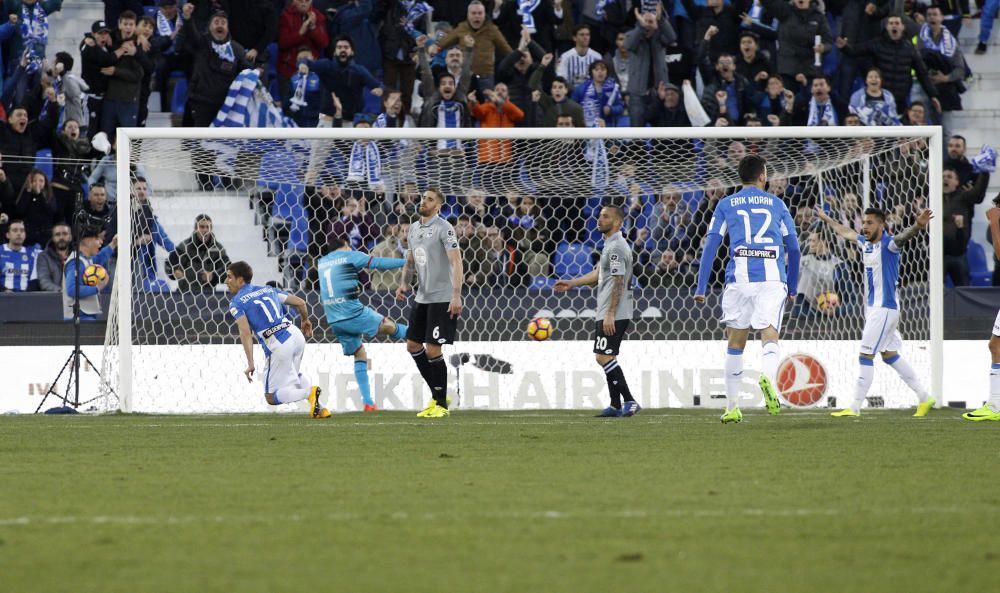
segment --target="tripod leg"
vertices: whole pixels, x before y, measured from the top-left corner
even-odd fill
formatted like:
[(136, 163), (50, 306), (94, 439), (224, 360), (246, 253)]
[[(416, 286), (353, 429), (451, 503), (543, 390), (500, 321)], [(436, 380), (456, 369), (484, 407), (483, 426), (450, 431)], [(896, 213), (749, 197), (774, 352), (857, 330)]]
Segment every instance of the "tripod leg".
[[(66, 370), (74, 359), (74, 352), (66, 361), (40, 402), (34, 413), (38, 413), (43, 406), (49, 395), (55, 394), (63, 400), (64, 405), (66, 405), (66, 394), (61, 395), (55, 390), (62, 375)], [(71, 383), (73, 375), (71, 371), (67, 385), (67, 394)]]

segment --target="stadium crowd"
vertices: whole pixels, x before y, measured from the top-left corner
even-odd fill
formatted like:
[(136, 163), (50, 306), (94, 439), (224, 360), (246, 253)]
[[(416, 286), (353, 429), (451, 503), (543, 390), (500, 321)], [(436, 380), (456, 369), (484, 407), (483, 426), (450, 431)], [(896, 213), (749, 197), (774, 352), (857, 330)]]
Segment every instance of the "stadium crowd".
[[(78, 55), (46, 53), (48, 20), (57, 19), (62, 0), (6, 0), (8, 23), (3, 25), (0, 199), (0, 263), (4, 267), (0, 291), (60, 290), (72, 242), (67, 225), (79, 209), (106, 220), (105, 243), (115, 235), (115, 128), (146, 125), (150, 93), (159, 93), (161, 111), (180, 110), (182, 126), (209, 126), (219, 114), (231, 84), (243, 70), (254, 69), (287, 116), (303, 127), (628, 127), (908, 125), (939, 123), (949, 129), (949, 113), (960, 110), (969, 70), (956, 37), (975, 7), (967, 1), (817, 0), (318, 0), (105, 0), (105, 17), (83, 32)], [(636, 253), (636, 278), (642, 287), (691, 286), (712, 207), (735, 184), (730, 164), (748, 152), (814, 156), (816, 145), (791, 141), (779, 147), (743, 143), (647, 142), (638, 147), (580, 147), (572, 162), (551, 162), (556, 167), (586, 167), (584, 179), (600, 159), (604, 180), (578, 198), (546, 199), (517, 184), (489, 184), (521, 158), (519, 144), (503, 140), (466, 143), (444, 140), (417, 161), (431, 173), (459, 164), (464, 185), (450, 193), (445, 214), (455, 225), (465, 257), (467, 282), (471, 287), (519, 287), (553, 276), (560, 253), (596, 247), (597, 234), (589, 221), (603, 199), (623, 203), (631, 214), (628, 233)], [(360, 142), (335, 155), (310, 156), (343, 175), (311, 180), (300, 199), (306, 224), (303, 251), (315, 258), (331, 238), (347, 238), (354, 247), (382, 256), (403, 255), (422, 180), (402, 177), (374, 178), (370, 145)], [(812, 208), (821, 202), (846, 224), (859, 227), (861, 172), (847, 167), (841, 180), (820, 188), (814, 178), (774, 177), (771, 191), (789, 200), (805, 250), (803, 285), (814, 274), (804, 307), (815, 306), (815, 296), (857, 269), (855, 252), (817, 233)], [(198, 217), (192, 236), (175, 246), (155, 217), (141, 170), (132, 192), (140, 206), (132, 223), (135, 260), (147, 290), (164, 290), (152, 253), (158, 247), (169, 253), (166, 273), (184, 291), (212, 290), (229, 259), (211, 233), (212, 219)], [(983, 201), (995, 155), (968, 155), (961, 135), (948, 138), (944, 180), (945, 265), (954, 286), (971, 283), (967, 254), (974, 206)], [(870, 191), (895, 226), (907, 224), (926, 200), (927, 146), (903, 142), (874, 162)], [(658, 175), (651, 162), (664, 157), (689, 158), (701, 189)], [(978, 53), (985, 52), (998, 2), (985, 0)], [(197, 179), (204, 190), (231, 189), (238, 180), (203, 173)], [(388, 290), (398, 285), (398, 271), (372, 272), (371, 287)], [(54, 167), (35, 167), (38, 151), (51, 150)], [(267, 213), (276, 196), (265, 192), (256, 197)], [(202, 148), (192, 148), (193, 158), (212, 157)]]

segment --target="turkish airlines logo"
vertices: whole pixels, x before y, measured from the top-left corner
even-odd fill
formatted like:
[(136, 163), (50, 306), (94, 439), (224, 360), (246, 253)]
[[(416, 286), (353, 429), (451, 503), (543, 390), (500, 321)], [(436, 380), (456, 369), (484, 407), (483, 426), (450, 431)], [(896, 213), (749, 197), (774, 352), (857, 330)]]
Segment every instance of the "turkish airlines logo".
[(825, 394), (827, 387), (827, 372), (821, 363), (815, 358), (807, 354), (795, 354), (786, 358), (780, 363), (777, 373), (777, 387), (784, 399), (793, 406), (807, 407), (815, 404), (821, 400)]

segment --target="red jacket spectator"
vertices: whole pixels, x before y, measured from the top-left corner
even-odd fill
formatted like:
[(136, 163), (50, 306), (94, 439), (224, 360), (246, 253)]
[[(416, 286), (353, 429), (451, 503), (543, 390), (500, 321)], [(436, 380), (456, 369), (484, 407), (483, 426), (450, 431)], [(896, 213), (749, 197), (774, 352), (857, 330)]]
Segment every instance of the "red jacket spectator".
[[(493, 91), (485, 91), (489, 102), (483, 103), (476, 102), (473, 97), (469, 103), (471, 115), (481, 122), (481, 127), (513, 128), (515, 124), (523, 119), (525, 114), (521, 109), (509, 101), (507, 85), (503, 83), (498, 83)], [(497, 164), (509, 162), (513, 155), (513, 146), (510, 140), (489, 139), (478, 141), (478, 158), (480, 162)]]
[(299, 48), (307, 47), (313, 51), (313, 59), (318, 59), (329, 44), (329, 38), (326, 28), (326, 18), (321, 11), (312, 6), (312, 0), (292, 0), (280, 15), (278, 35), (279, 54), (277, 68), (280, 77), (289, 78), (296, 72), (296, 58)]

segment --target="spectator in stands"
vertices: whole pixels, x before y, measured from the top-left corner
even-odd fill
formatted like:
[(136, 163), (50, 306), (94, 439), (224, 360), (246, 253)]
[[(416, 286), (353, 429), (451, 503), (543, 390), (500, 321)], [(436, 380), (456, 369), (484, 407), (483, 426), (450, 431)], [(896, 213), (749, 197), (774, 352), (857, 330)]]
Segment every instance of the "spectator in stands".
[(27, 55), (29, 62), (29, 71), (35, 71), (39, 69), (45, 57), (49, 34), (49, 16), (61, 10), (63, 0), (6, 0), (6, 14), (18, 16), (17, 24), (19, 34), (14, 35), (10, 47), (10, 54), (11, 58)]
[[(626, 91), (629, 98), (628, 106), (631, 126), (642, 127), (648, 119), (647, 113), (651, 110), (655, 101), (650, 95), (650, 90), (669, 80), (665, 56), (665, 48), (676, 41), (677, 37), (665, 13), (661, 10), (659, 15), (654, 13), (640, 13), (638, 7), (636, 10), (637, 24), (625, 35), (624, 46), (630, 54), (628, 62)], [(660, 98), (661, 105), (664, 100)]]
[(926, 112), (926, 108), (924, 103), (920, 101), (914, 101), (906, 108), (904, 117), (900, 119), (904, 125), (920, 126), (927, 125)]
[(51, 181), (54, 195), (59, 209), (59, 216), (64, 222), (72, 223), (77, 203), (83, 196), (83, 184), (86, 178), (84, 170), (93, 151), (89, 140), (85, 137), (81, 137), (82, 132), (79, 123), (67, 115), (62, 128), (52, 143), (53, 165), (53, 177)]
[(790, 121), (795, 107), (795, 96), (793, 92), (784, 88), (781, 77), (773, 73), (768, 79), (764, 92), (758, 93), (754, 96), (755, 105), (758, 118), (768, 126), (774, 126), (787, 125)]
[(634, 126), (648, 124), (655, 127), (691, 127), (691, 123), (681, 97), (678, 87), (666, 81), (660, 81), (657, 88), (657, 95), (658, 101), (653, 104), (646, 114), (645, 122), (632, 121)]
[[(555, 28), (564, 22), (565, 16), (563, 0), (542, 0), (526, 5), (532, 7), (528, 15), (521, 15), (525, 5), (515, 0), (494, 0), (491, 18), (503, 34), (509, 44), (514, 45), (524, 31), (528, 31), (539, 45), (546, 52), (553, 52), (555, 48)], [(572, 15), (567, 20), (572, 21)]]
[(328, 10), (329, 16), (327, 20), (331, 39), (341, 35), (348, 35), (354, 41), (357, 61), (375, 75), (381, 77), (383, 65), (382, 55), (383, 51), (378, 39), (378, 23), (375, 19), (373, 10), (374, 0), (347, 0), (333, 11)]
[[(296, 71), (296, 59), (302, 48), (308, 48), (311, 52), (311, 59), (316, 60), (321, 58), (330, 42), (327, 31), (325, 14), (312, 5), (312, 0), (291, 0), (280, 15), (277, 37), (279, 50), (277, 67), (280, 99), (285, 105), (291, 96), (290, 79)], [(328, 88), (345, 100), (345, 95), (338, 89)], [(353, 111), (346, 117), (353, 118)]]
[(948, 139), (947, 146), (947, 156), (944, 163), (945, 167), (949, 167), (953, 169), (957, 172), (959, 179), (959, 185), (965, 186), (973, 182), (973, 168), (966, 155), (966, 138), (960, 135), (953, 135)]
[(976, 176), (974, 185), (970, 188), (960, 186), (956, 169), (945, 166), (942, 174), (943, 208), (942, 216), (945, 276), (950, 278), (955, 286), (967, 286), (969, 282), (969, 269), (966, 257), (971, 225), (975, 206), (984, 200), (986, 190), (989, 184), (990, 174), (982, 171)]
[(25, 244), (43, 246), (51, 235), (51, 230), (58, 217), (58, 209), (48, 180), (44, 172), (38, 169), (31, 169), (15, 199), (13, 219), (23, 220), (26, 230)]
[[(172, 107), (173, 86), (169, 84), (172, 72), (181, 68), (187, 57), (182, 58), (177, 38), (183, 26), (183, 20), (177, 9), (177, 0), (158, 0), (158, 9), (155, 15), (155, 25), (154, 32), (151, 42), (155, 71), (154, 78), (154, 90), (160, 93), (160, 111), (165, 112), (170, 112)], [(276, 27), (276, 19), (272, 18), (273, 26)]]
[(736, 60), (736, 72), (750, 82), (759, 91), (765, 90), (769, 78), (774, 71), (771, 65), (770, 57), (761, 51), (758, 34), (750, 30), (745, 30), (740, 33), (739, 42), (739, 56)]
[[(7, 22), (0, 25), (0, 45), (7, 45), (9, 40), (19, 32), (18, 22), (19, 18), (17, 14), (9, 14)], [(0, 48), (0, 88), (2, 90), (7, 68), (7, 61), (4, 52)]]
[(290, 79), (290, 96), (285, 102), (285, 111), (299, 127), (308, 128), (317, 127), (324, 94), (322, 84), (318, 74), (310, 71), (308, 64), (313, 56), (312, 50), (306, 46), (299, 50), (297, 61), (297, 71)]
[(85, 36), (80, 45), (81, 61), (81, 76), (89, 88), (87, 100), (88, 117), (81, 122), (87, 124), (87, 137), (91, 138), (100, 131), (100, 127), (104, 96), (107, 90), (109, 77), (101, 71), (105, 68), (113, 66), (118, 57), (124, 54), (124, 49), (120, 47), (115, 51), (111, 51), (111, 30), (102, 19), (94, 22), (91, 27), (91, 33)]
[[(840, 35), (845, 38), (849, 44), (856, 45), (876, 38), (881, 34), (882, 21), (889, 13), (893, 5), (893, 0), (848, 0), (843, 8)], [(857, 58), (841, 52), (840, 57), (836, 90), (838, 95), (845, 98), (852, 94), (854, 81), (858, 74), (859, 67)]]
[(143, 177), (136, 177), (132, 185), (133, 208), (132, 223), (132, 259), (134, 273), (133, 277), (141, 281), (143, 289), (149, 291), (165, 291), (167, 287), (157, 280), (158, 266), (155, 255), (157, 245), (169, 253), (175, 251), (175, 246), (156, 216), (149, 202), (149, 194), (147, 180)]
[(373, 127), (382, 128), (409, 128), (416, 127), (412, 117), (404, 106), (404, 100), (401, 91), (391, 88), (383, 89), (382, 103), (383, 111), (377, 118)]
[[(1000, 8), (1000, 2), (997, 0), (985, 0), (982, 7), (981, 16), (980, 32), (978, 38), (978, 42), (975, 51), (975, 55), (982, 55), (986, 53), (992, 32), (994, 21)], [(957, 22), (960, 27), (961, 19), (958, 18)], [(957, 32), (953, 31), (956, 39), (958, 35)]]
[[(372, 257), (406, 258), (408, 236), (410, 225), (408, 218), (404, 218), (396, 225), (392, 225), (381, 241), (371, 251)], [(402, 269), (380, 270), (374, 268), (369, 270), (370, 286), (373, 290), (393, 291), (399, 286), (402, 276)]]
[[(334, 45), (335, 59), (321, 59), (306, 62), (307, 68), (318, 75), (326, 90), (337, 95), (342, 105), (342, 115), (344, 119), (353, 121), (354, 115), (363, 109), (362, 93), (369, 89), (373, 95), (381, 97), (382, 93), (380, 83), (366, 67), (354, 61), (354, 44), (349, 36), (341, 35), (336, 38)], [(320, 113), (329, 116), (334, 113), (332, 98), (324, 94), (324, 103)]]
[(697, 5), (694, 0), (681, 0), (686, 12), (694, 23), (694, 39), (704, 39), (707, 45), (706, 52), (710, 61), (715, 62), (723, 52), (733, 56), (738, 48), (741, 25), (741, 15), (747, 12), (753, 1), (747, 0), (736, 0), (726, 6), (722, 0), (706, 0), (704, 7)]
[(392, 213), (400, 220), (410, 220), (417, 215), (417, 211), (420, 199), (420, 192), (415, 182), (409, 181), (403, 184), (402, 190), (393, 197), (392, 207)]
[(548, 235), (545, 231), (547, 223), (535, 197), (527, 195), (520, 198), (516, 211), (506, 219), (510, 240), (514, 245), (519, 253), (523, 255), (521, 259), (530, 265), (537, 265), (538, 256), (547, 261), (549, 252), (551, 248)]
[(698, 44), (699, 68), (705, 85), (702, 92), (701, 104), (710, 121), (717, 126), (739, 125), (744, 114), (753, 109), (753, 87), (750, 82), (736, 72), (735, 59), (732, 54), (724, 53), (719, 55), (713, 68), (703, 42)]
[(494, 64), (495, 56), (502, 58), (513, 51), (495, 24), (487, 21), (485, 7), (481, 0), (473, 0), (468, 4), (467, 13), (467, 19), (458, 25), (449, 33), (428, 48), (428, 54), (433, 56), (441, 50), (459, 42), (470, 36), (473, 40), (472, 66), (471, 71), (479, 77), (479, 89), (493, 88), (494, 82)]
[(851, 97), (849, 106), (850, 112), (858, 115), (861, 124), (867, 126), (901, 125), (894, 98), (891, 94), (883, 90), (881, 72), (876, 68), (870, 68), (866, 74), (864, 88), (858, 89)]
[(101, 73), (108, 77), (108, 86), (103, 100), (100, 130), (106, 133), (110, 139), (114, 139), (117, 127), (135, 127), (138, 121), (140, 90), (145, 68), (152, 69), (153, 64), (139, 45), (136, 33), (136, 15), (129, 10), (120, 14), (118, 34), (112, 34), (112, 50), (123, 50), (113, 65), (101, 69)]
[(525, 31), (516, 50), (507, 55), (501, 62), (497, 69), (497, 81), (506, 84), (509, 99), (513, 104), (517, 105), (525, 111), (525, 117), (516, 123), (516, 127), (537, 127), (536, 115), (531, 98), (532, 92), (530, 81), (532, 74), (541, 67), (535, 63), (535, 58), (543, 59), (545, 54), (540, 45), (532, 41), (529, 34)]
[[(10, 110), (6, 123), (0, 122), (0, 154), (5, 159), (4, 168), (15, 192), (20, 190), (33, 166), (38, 149), (51, 147), (53, 131), (58, 120), (59, 104), (53, 99), (49, 104), (46, 118), (29, 122), (27, 109), (19, 104)], [(50, 230), (46, 226), (44, 236), (46, 241)], [(28, 221), (29, 235), (32, 231), (30, 221)], [(49, 96), (54, 99), (54, 91), (50, 91)]]
[(143, 64), (143, 74), (140, 84), (139, 107), (136, 124), (140, 127), (145, 127), (149, 112), (148, 105), (152, 90), (153, 77), (155, 73), (157, 62), (161, 48), (154, 45), (152, 41), (155, 30), (155, 19), (149, 16), (141, 16), (137, 22), (136, 33), (138, 47), (145, 57)]
[(248, 62), (255, 65), (267, 64), (269, 60), (268, 46), (277, 40), (277, 33), (279, 22), (279, 8), (270, 0), (223, 0), (224, 9), (230, 16), (229, 28), (233, 39), (245, 49), (245, 56)]
[(89, 115), (86, 103), (86, 98), (89, 87), (84, 80), (72, 72), (74, 60), (67, 52), (57, 52), (53, 69), (55, 75), (54, 86), (57, 90), (57, 100), (61, 100), (63, 111), (61, 118), (64, 122), (70, 120), (76, 121), (82, 135), (86, 137), (86, 130), (82, 122), (87, 122)]
[[(826, 16), (820, 9), (812, 4), (812, 0), (793, 0), (791, 6), (783, 0), (760, 0), (765, 9), (779, 21), (778, 34), (778, 42), (780, 49), (777, 56), (777, 72), (782, 76), (785, 87), (797, 91), (807, 86), (808, 79), (822, 71), (814, 65), (816, 56), (827, 52), (832, 48), (833, 39)], [(816, 37), (821, 41), (816, 44)]]
[(800, 309), (802, 314), (810, 314), (816, 312), (826, 315), (834, 315), (837, 311), (836, 307), (821, 308), (817, 306), (817, 299), (820, 294), (831, 292), (836, 292), (836, 275), (837, 269), (844, 261), (831, 253), (828, 242), (818, 233), (811, 233), (808, 238), (805, 252), (800, 261), (800, 276), (799, 287), (796, 305)]
[(359, 198), (350, 195), (342, 197), (338, 204), (339, 216), (331, 221), (327, 230), (327, 239), (341, 238), (350, 242), (352, 249), (357, 250), (368, 250), (373, 246), (379, 235), (379, 229), (371, 212), (368, 212), (367, 199), (363, 197)]
[(541, 127), (557, 127), (557, 121), (561, 115), (569, 116), (571, 125), (565, 127), (584, 127), (584, 116), (582, 106), (569, 96), (570, 88), (567, 81), (561, 77), (554, 77), (550, 87), (551, 93), (546, 93), (541, 90), (543, 75), (546, 70), (550, 70), (553, 59), (551, 54), (547, 54), (541, 59), (540, 68), (536, 69), (528, 81), (532, 91), (532, 100), (537, 111), (536, 119)]
[(665, 249), (660, 254), (656, 261), (654, 266), (644, 266), (639, 281), (644, 288), (694, 287), (696, 283), (696, 278), (689, 263), (680, 258), (677, 252), (671, 249)]
[(106, 188), (100, 183), (94, 183), (89, 188), (87, 200), (83, 203), (83, 211), (94, 219), (99, 218), (105, 220), (102, 230), (105, 238), (116, 235), (117, 223), (116, 211), (112, 210), (108, 203)]
[(882, 73), (883, 85), (894, 97), (897, 107), (901, 107), (908, 104), (914, 71), (925, 93), (930, 97), (936, 111), (940, 112), (941, 106), (938, 100), (938, 93), (928, 75), (927, 69), (916, 48), (910, 40), (904, 37), (905, 31), (901, 16), (893, 15), (887, 18), (885, 33), (869, 41), (851, 44), (843, 36), (837, 39), (836, 44), (845, 54), (855, 57), (869, 57)]
[(471, 80), (472, 47), (475, 39), (467, 35), (463, 40), (465, 56), (462, 65), (462, 73), (458, 81), (449, 71), (441, 74), (435, 83), (427, 59), (427, 52), (421, 47), (418, 51), (421, 75), (421, 93), (425, 99), (418, 123), (419, 127), (438, 127), (449, 128), (468, 127), (470, 122), (466, 98)]
[(36, 267), (39, 284), (39, 290), (49, 292), (58, 292), (62, 290), (64, 277), (63, 272), (65, 263), (70, 253), (70, 245), (72, 234), (70, 224), (58, 223), (53, 227), (51, 238), (44, 250), (38, 253)]
[(625, 46), (626, 31), (618, 32), (616, 39), (614, 50), (604, 55), (603, 60), (610, 65), (612, 70), (612, 75), (619, 83), (623, 88), (628, 89), (628, 67), (631, 56), (630, 52)]
[(832, 93), (831, 79), (825, 75), (817, 75), (811, 82), (809, 95), (799, 94), (793, 106), (793, 112), (790, 117), (792, 125), (821, 126), (834, 126), (841, 125), (848, 111), (848, 107), (839, 97), (835, 97)]
[(962, 109), (961, 94), (965, 89), (962, 81), (965, 77), (965, 59), (957, 40), (948, 29), (944, 27), (942, 10), (939, 5), (932, 5), (926, 9), (926, 22), (921, 25), (917, 39), (917, 48), (920, 56), (928, 68), (928, 75), (937, 90), (943, 114)]
[(556, 67), (556, 75), (565, 79), (571, 88), (575, 88), (588, 79), (591, 64), (602, 59), (601, 54), (590, 48), (591, 30), (587, 24), (582, 24), (575, 27), (573, 35), (574, 47), (560, 55)]
[(26, 231), (24, 221), (14, 219), (9, 223), (6, 233), (7, 242), (0, 246), (0, 292), (4, 291), (23, 292), (39, 290), (37, 259), (40, 250), (38, 246), (31, 244), (25, 245)]
[[(507, 85), (501, 82), (496, 84), (493, 91), (488, 89), (483, 91), (487, 101), (482, 103), (478, 101), (475, 92), (470, 93), (468, 102), (470, 114), (478, 121), (483, 128), (511, 128), (524, 118), (524, 111), (509, 100)], [(507, 164), (512, 160), (514, 153), (513, 141), (505, 139), (478, 140), (478, 160), (480, 164), (498, 165)]]
[(382, 23), (379, 40), (383, 56), (383, 81), (386, 86), (399, 89), (403, 103), (403, 113), (410, 113), (412, 97), (417, 74), (415, 59), (416, 46), (415, 37), (410, 32), (420, 33), (416, 27), (416, 23), (411, 24), (408, 18), (409, 12), (404, 2), (397, 0), (386, 0), (377, 3), (375, 21)]
[(574, 89), (572, 98), (583, 107), (584, 123), (586, 127), (615, 127), (617, 119), (624, 111), (624, 106), (621, 90), (616, 81), (610, 78), (607, 64), (601, 59), (590, 64), (590, 77)]
[[(64, 320), (73, 320), (74, 296), (79, 295), (81, 320), (96, 320), (103, 310), (98, 295), (109, 283), (111, 276), (107, 276), (95, 286), (89, 286), (80, 281), (77, 285), (77, 267), (81, 275), (88, 265), (95, 264), (107, 267), (118, 246), (118, 236), (113, 237), (108, 245), (101, 248), (104, 242), (101, 231), (85, 228), (80, 233), (77, 249), (68, 256), (64, 265), (63, 314)], [(75, 264), (79, 257), (79, 265)]]
[(685, 253), (693, 247), (692, 243), (691, 224), (693, 219), (686, 203), (682, 199), (681, 188), (674, 186), (668, 186), (661, 191), (657, 202), (653, 207), (650, 225), (650, 238), (654, 249), (658, 251), (670, 249), (678, 252)]
[(178, 289), (183, 292), (192, 292), (213, 291), (217, 285), (223, 281), (230, 261), (225, 249), (214, 235), (212, 219), (206, 214), (200, 214), (196, 217), (194, 231), (191, 236), (180, 243), (168, 257), (166, 266), (171, 272), (172, 277), (179, 282)]

